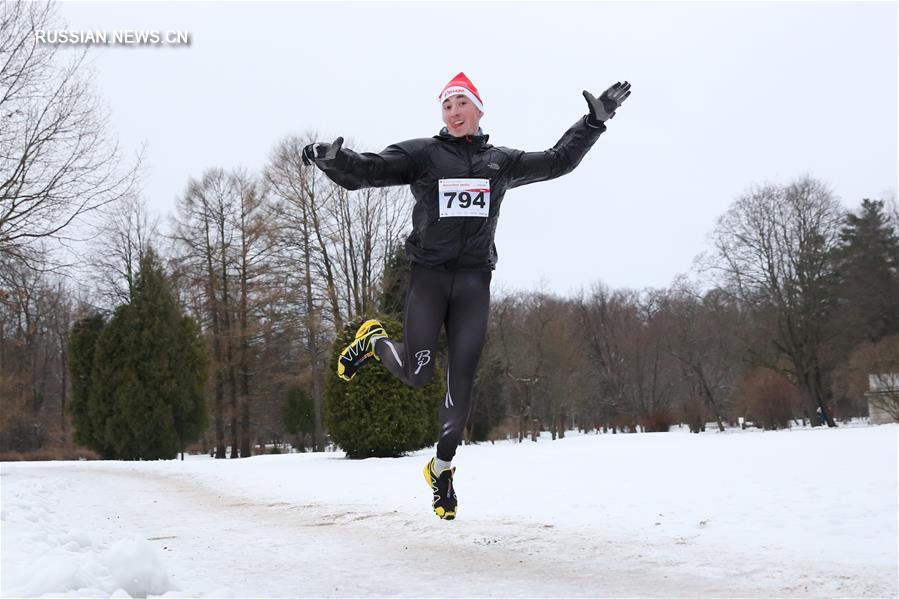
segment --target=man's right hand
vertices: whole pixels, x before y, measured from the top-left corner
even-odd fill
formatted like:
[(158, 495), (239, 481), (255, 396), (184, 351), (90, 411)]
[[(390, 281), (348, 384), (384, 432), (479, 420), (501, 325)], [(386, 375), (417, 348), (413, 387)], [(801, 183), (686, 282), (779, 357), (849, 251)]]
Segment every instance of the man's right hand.
[(320, 160), (326, 162), (334, 160), (342, 146), (344, 139), (339, 136), (332, 144), (324, 143), (315, 143), (305, 146), (302, 153), (302, 160), (305, 166), (311, 166), (316, 160)]

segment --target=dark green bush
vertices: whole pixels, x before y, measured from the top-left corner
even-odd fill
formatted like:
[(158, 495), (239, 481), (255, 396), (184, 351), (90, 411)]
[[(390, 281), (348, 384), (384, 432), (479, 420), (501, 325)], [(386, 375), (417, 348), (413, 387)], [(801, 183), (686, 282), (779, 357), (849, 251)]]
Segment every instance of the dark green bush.
[[(442, 368), (435, 367), (435, 376), (429, 384), (419, 389), (408, 387), (398, 380), (379, 362), (372, 360), (364, 366), (350, 382), (343, 381), (336, 374), (337, 358), (341, 350), (352, 341), (359, 325), (369, 317), (364, 317), (348, 324), (338, 337), (332, 352), (332, 369), (327, 382), (325, 416), (328, 431), (333, 441), (343, 449), (349, 458), (394, 457), (435, 444), (438, 435), (437, 414), (439, 403), (446, 394)], [(379, 317), (393, 340), (402, 340), (402, 326), (390, 317)]]

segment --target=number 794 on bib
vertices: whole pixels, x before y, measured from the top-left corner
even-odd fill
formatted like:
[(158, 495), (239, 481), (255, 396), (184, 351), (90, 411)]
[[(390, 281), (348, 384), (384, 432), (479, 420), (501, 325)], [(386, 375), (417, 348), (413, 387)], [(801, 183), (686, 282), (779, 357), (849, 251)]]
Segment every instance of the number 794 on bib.
[(489, 215), (490, 201), (490, 184), (489, 179), (443, 179), (439, 181), (438, 201), (440, 210), (440, 217), (476, 217), (485, 218)]

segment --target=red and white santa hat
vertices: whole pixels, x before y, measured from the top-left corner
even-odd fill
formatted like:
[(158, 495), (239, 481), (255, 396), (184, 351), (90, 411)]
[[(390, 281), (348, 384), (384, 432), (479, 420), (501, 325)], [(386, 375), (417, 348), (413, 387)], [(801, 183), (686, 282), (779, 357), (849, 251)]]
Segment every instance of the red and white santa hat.
[(464, 73), (460, 72), (451, 80), (445, 86), (438, 97), (438, 99), (441, 103), (452, 96), (461, 94), (469, 98), (480, 111), (484, 113), (484, 106), (477, 89)]

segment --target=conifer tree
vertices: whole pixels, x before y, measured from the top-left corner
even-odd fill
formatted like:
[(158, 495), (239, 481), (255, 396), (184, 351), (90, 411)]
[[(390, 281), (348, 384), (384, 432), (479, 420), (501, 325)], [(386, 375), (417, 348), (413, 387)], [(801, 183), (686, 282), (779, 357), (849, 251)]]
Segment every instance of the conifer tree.
[(393, 248), (385, 267), (382, 279), (382, 293), (380, 301), (380, 309), (382, 313), (401, 319), (405, 308), (406, 296), (410, 278), (409, 265), (404, 246), (400, 244)]
[[(350, 458), (393, 457), (428, 446), (436, 442), (438, 433), (437, 409), (445, 393), (445, 380), (441, 369), (436, 366), (433, 380), (421, 388), (408, 387), (398, 380), (379, 363), (364, 365), (351, 381), (345, 382), (332, 372), (327, 383), (325, 412), (327, 428), (332, 440), (340, 446)], [(336, 340), (331, 363), (336, 364), (339, 353), (353, 338), (357, 328), (368, 317), (362, 317), (346, 326)], [(381, 321), (392, 338), (402, 339), (402, 328), (398, 322), (389, 317), (380, 317)]]
[(102, 436), (98, 424), (93, 420), (89, 405), (94, 358), (98, 340), (106, 323), (101, 314), (95, 314), (76, 321), (70, 334), (69, 351), (69, 368), (71, 375), (72, 396), (68, 404), (68, 410), (75, 428), (74, 442), (96, 451), (100, 451)]
[(862, 341), (875, 342), (888, 335), (899, 332), (899, 236), (884, 209), (884, 202), (864, 199), (859, 214), (848, 214), (840, 235), (841, 243), (836, 252), (839, 278), (838, 291), (840, 309), (840, 324), (850, 338), (847, 349)]
[(117, 308), (113, 316), (100, 333), (96, 343), (90, 377), (90, 385), (88, 395), (88, 417), (93, 435), (94, 444), (90, 447), (100, 454), (103, 459), (116, 459), (122, 457), (116, 446), (115, 440), (121, 435), (121, 431), (116, 431), (117, 423), (113, 420), (117, 410), (118, 391), (127, 377), (132, 374), (128, 369), (129, 361), (125, 353), (127, 346), (126, 339), (128, 323), (126, 321), (130, 313), (130, 306), (126, 304)]
[(155, 254), (151, 251), (141, 260), (139, 273), (129, 304), (119, 307), (97, 340), (88, 403), (92, 428), (100, 439), (95, 449), (104, 457), (123, 459), (170, 459), (198, 436), (205, 427), (206, 419), (203, 391), (207, 369), (206, 352), (195, 323), (181, 313)]
[(304, 438), (306, 434), (312, 434), (314, 430), (314, 408), (312, 399), (305, 389), (295, 384), (288, 389), (286, 402), (283, 407), (282, 418), (285, 432), (295, 437), (295, 447), (304, 453), (305, 449)]
[(180, 315), (178, 326), (179, 334), (176, 341), (177, 355), (181, 355), (181, 360), (177, 360), (172, 363), (171, 403), (175, 427), (182, 459), (186, 446), (201, 436), (207, 427), (207, 413), (204, 390), (206, 382), (209, 362), (205, 344), (202, 338), (199, 326), (193, 319), (185, 315)]

